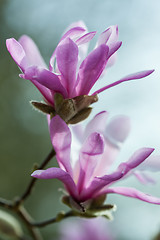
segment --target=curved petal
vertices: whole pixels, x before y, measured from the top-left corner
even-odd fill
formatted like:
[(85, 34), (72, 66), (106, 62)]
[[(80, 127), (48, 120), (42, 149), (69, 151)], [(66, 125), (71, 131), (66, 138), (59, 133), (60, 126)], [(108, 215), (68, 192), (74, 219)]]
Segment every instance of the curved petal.
[[(108, 29), (103, 32), (102, 33), (99, 38), (98, 41), (97, 45), (103, 44), (107, 44), (110, 50), (111, 53), (111, 48), (113, 51), (113, 42), (115, 47), (118, 44), (116, 43), (117, 41), (119, 46), (120, 42), (118, 42), (118, 26), (116, 25), (113, 26), (110, 26)], [(106, 67), (111, 67), (115, 62), (117, 58), (117, 53), (114, 53), (109, 59), (107, 63)], [(119, 50), (117, 49), (119, 48), (115, 49), (115, 51)], [(104, 69), (104, 71), (103, 74), (105, 71)]]
[[(28, 68), (27, 70), (31, 71), (29, 74), (25, 75), (26, 74), (21, 74), (18, 76), (24, 79), (30, 80), (33, 83), (43, 96), (45, 101), (53, 106), (54, 104), (53, 100), (53, 96), (50, 90), (42, 85), (31, 77), (34, 76), (34, 70), (32, 73), (31, 68), (32, 70), (32, 67)], [(33, 70), (35, 68), (37, 67), (33, 67)]]
[(137, 190), (137, 189), (126, 187), (113, 187), (115, 188), (110, 188), (105, 191), (104, 190), (102, 194), (105, 194), (114, 193), (129, 197), (134, 198), (150, 203), (154, 204), (158, 204), (159, 206), (160, 202), (160, 198), (155, 197), (148, 194), (146, 194)]
[(68, 38), (74, 39), (73, 40), (81, 37), (84, 32), (86, 32), (86, 30), (87, 30), (85, 25), (83, 24), (78, 24), (80, 25), (76, 25), (71, 27), (71, 24), (69, 28), (70, 28), (67, 32), (66, 31), (60, 40), (60, 42), (65, 39)]
[(109, 171), (112, 166), (112, 165), (116, 160), (119, 153), (120, 149), (115, 146), (105, 139), (105, 146), (103, 154), (96, 169), (95, 176), (100, 176), (107, 175), (105, 174), (109, 172)]
[(79, 45), (87, 43), (90, 41), (91, 41), (91, 39), (95, 36), (96, 32), (97, 31), (93, 31), (93, 32), (86, 33), (86, 34), (76, 40), (76, 44)]
[(117, 181), (122, 178), (123, 174), (119, 171), (120, 172), (115, 172), (111, 174), (107, 175), (106, 174), (104, 179), (100, 177), (95, 177), (88, 188), (84, 189), (83, 190), (80, 195), (81, 200), (82, 202), (92, 198), (98, 195), (105, 186), (109, 186), (112, 183), (116, 181)]
[[(63, 40), (67, 38), (69, 38), (73, 40), (75, 37), (75, 39), (81, 37), (82, 35), (86, 30), (86, 28), (84, 24), (82, 24), (84, 23), (80, 21), (71, 25), (70, 26), (67, 31), (67, 33), (66, 31), (60, 40), (58, 44), (58, 46), (61, 42)], [(54, 62), (55, 60), (56, 48), (52, 55), (50, 59), (50, 70), (53, 71), (54, 69)]]
[(131, 128), (130, 121), (129, 117), (121, 115), (119, 116), (117, 116), (111, 120), (109, 124), (108, 124), (104, 133), (107, 140), (111, 142), (114, 145), (118, 147), (119, 145), (119, 143), (123, 143), (128, 136), (129, 133)]
[(37, 170), (32, 173), (31, 176), (35, 178), (42, 179), (55, 179), (55, 178), (60, 180), (61, 181), (62, 181), (65, 186), (67, 190), (73, 198), (77, 198), (77, 191), (76, 186), (73, 180), (69, 174), (69, 173), (66, 172), (59, 168), (48, 168), (50, 169), (42, 170)]
[(117, 42), (110, 43), (108, 47), (109, 47), (109, 50), (108, 59), (114, 54), (115, 54), (116, 51), (121, 47), (122, 43), (121, 41), (117, 41)]
[(111, 26), (103, 32), (100, 35), (98, 39), (97, 44), (98, 46), (102, 44), (107, 44), (109, 46), (111, 43), (119, 41), (118, 40), (118, 26), (116, 25), (112, 25), (114, 26)]
[(64, 33), (68, 32), (69, 29), (70, 31), (70, 29), (79, 27), (85, 29), (83, 30), (88, 31), (86, 26), (83, 20), (79, 20), (79, 21), (74, 22), (69, 25), (65, 30)]
[[(97, 117), (97, 120), (94, 125), (92, 122), (94, 119), (90, 122), (87, 127), (85, 132), (87, 135), (87, 131), (89, 127), (90, 129), (90, 123), (93, 127), (92, 131), (93, 131), (94, 127), (97, 132), (99, 127), (99, 129), (101, 129), (105, 138), (105, 146), (103, 154), (96, 169), (95, 175), (98, 176), (102, 176), (106, 174), (113, 163), (115, 161), (118, 154), (120, 150), (119, 148), (121, 143), (125, 140), (128, 135), (130, 128), (130, 122), (128, 117), (126, 116), (118, 116), (112, 119), (108, 125), (107, 126), (106, 130), (104, 130), (104, 128), (106, 124), (106, 119), (102, 120), (104, 121), (98, 122), (99, 119), (97, 114), (97, 116), (95, 117), (95, 121)], [(101, 114), (102, 116), (105, 114)], [(107, 113), (106, 116), (107, 118)]]
[(56, 152), (57, 160), (61, 168), (66, 171), (72, 176), (73, 176), (70, 160), (71, 139), (71, 133), (66, 123), (57, 115), (51, 119), (49, 128), (50, 130), (50, 135), (52, 144)]
[(98, 79), (103, 71), (106, 64), (109, 49), (108, 46), (104, 45), (101, 45), (90, 53), (85, 59), (82, 63), (79, 69), (78, 78), (78, 83), (76, 88), (78, 95), (86, 95), (88, 94), (90, 90)]
[(152, 155), (154, 156), (149, 156), (145, 161), (136, 168), (136, 171), (132, 171), (131, 174), (133, 174), (140, 182), (144, 184), (151, 183), (156, 183), (156, 180), (154, 180), (154, 177), (149, 175), (148, 172), (159, 172), (160, 170), (160, 156), (156, 155)]
[(111, 35), (112, 31), (110, 27), (109, 28), (105, 30), (105, 31), (101, 33), (98, 39), (97, 44), (98, 46), (102, 44), (106, 44)]
[(85, 138), (91, 134), (91, 133), (95, 132), (104, 133), (104, 131), (105, 129), (108, 116), (108, 112), (104, 111), (101, 112), (95, 115), (95, 117), (90, 121), (89, 122), (86, 127), (84, 132), (84, 136)]
[(27, 79), (36, 81), (43, 86), (55, 92), (61, 93), (62, 94), (64, 98), (68, 97), (67, 93), (65, 89), (62, 85), (58, 77), (58, 76), (46, 69), (34, 66), (27, 68), (27, 70), (25, 72), (25, 78)]
[(98, 94), (109, 88), (113, 87), (123, 82), (127, 81), (140, 79), (150, 75), (150, 74), (154, 72), (154, 70), (148, 70), (140, 72), (139, 72), (132, 74), (129, 75), (117, 81), (102, 88), (94, 92), (92, 95)]
[(128, 173), (133, 169), (135, 168), (145, 160), (154, 150), (155, 149), (149, 148), (143, 148), (138, 150), (137, 150), (127, 162), (124, 162), (120, 164), (116, 171), (109, 175), (105, 175), (102, 177), (94, 178), (94, 179), (90, 185), (89, 188), (84, 191), (82, 196), (85, 197), (92, 196), (96, 195), (94, 196), (100, 195), (103, 188), (103, 187), (107, 187), (108, 185), (112, 184), (121, 179)]
[[(106, 68), (108, 68), (114, 65), (117, 59), (117, 52), (115, 52), (109, 59), (107, 63)], [(104, 73), (105, 75), (105, 70)]]
[(95, 132), (90, 135), (84, 143), (81, 149), (80, 154), (80, 160), (79, 158), (80, 164), (80, 174), (78, 184), (79, 193), (83, 189), (85, 185), (88, 185), (93, 178), (94, 177), (93, 174), (97, 165), (97, 164), (101, 157), (103, 153), (104, 147), (104, 141), (103, 136), (98, 133)]
[(25, 35), (21, 36), (18, 42), (20, 43), (24, 50), (29, 64), (30, 66), (33, 65), (45, 68), (47, 68), (47, 67), (42, 57), (38, 48), (34, 42), (29, 36)]
[(7, 49), (11, 55), (13, 59), (23, 72), (25, 71), (25, 70), (28, 66), (28, 64), (26, 54), (23, 48), (20, 43), (13, 38), (11, 38), (6, 40), (6, 45)]
[(138, 150), (137, 150), (127, 162), (124, 162), (119, 165), (118, 170), (119, 171), (123, 172), (124, 175), (128, 173), (131, 169), (135, 168), (145, 160), (146, 160), (146, 158), (150, 156), (154, 150), (153, 148), (142, 148)]
[(138, 168), (139, 171), (146, 171), (155, 172), (160, 171), (160, 155), (155, 155), (153, 156), (149, 156), (146, 160), (146, 161), (141, 164)]
[(58, 68), (62, 76), (61, 77), (62, 82), (68, 93), (69, 97), (72, 97), (70, 96), (74, 88), (76, 79), (76, 71), (78, 60), (78, 48), (76, 44), (69, 38), (67, 38), (57, 47), (56, 52), (56, 56)]
[(111, 30), (111, 34), (107, 42), (108, 47), (110, 44), (110, 43), (118, 41), (118, 36), (119, 34), (118, 29), (118, 25), (112, 25), (114, 26), (110, 26), (109, 29)]

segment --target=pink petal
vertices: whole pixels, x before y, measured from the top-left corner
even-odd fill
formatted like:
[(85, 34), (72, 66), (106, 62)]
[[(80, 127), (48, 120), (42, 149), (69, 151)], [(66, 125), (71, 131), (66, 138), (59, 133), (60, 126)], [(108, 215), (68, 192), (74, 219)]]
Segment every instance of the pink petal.
[(119, 36), (118, 30), (118, 26), (116, 25), (112, 25), (114, 26), (110, 26), (109, 29), (111, 30), (111, 34), (107, 42), (107, 44), (109, 47), (111, 43), (119, 41), (118, 40), (118, 34)]
[(94, 92), (92, 95), (99, 94), (101, 92), (102, 92), (107, 89), (115, 86), (123, 82), (127, 81), (140, 79), (145, 77), (149, 75), (155, 71), (153, 70), (145, 70), (147, 71), (138, 72), (127, 76), (117, 81), (102, 88)]
[[(82, 25), (84, 24), (80, 24), (80, 26), (76, 25), (77, 26), (74, 26), (67, 31), (62, 37), (59, 42), (58, 46), (57, 47), (62, 43), (60, 42), (67, 38), (69, 38), (73, 40), (74, 38), (78, 38), (82, 36), (82, 34), (86, 31), (85, 26)], [(55, 60), (56, 48), (52, 55), (50, 61), (50, 70), (53, 70), (54, 68), (54, 62)]]
[(116, 25), (112, 25), (114, 26), (111, 26), (103, 32), (101, 34), (98, 39), (97, 45), (106, 44), (109, 46), (111, 43), (119, 41), (118, 40), (118, 26)]
[(123, 172), (123, 174), (127, 174), (131, 169), (135, 168), (145, 160), (146, 160), (146, 158), (150, 156), (154, 150), (153, 148), (142, 148), (138, 150), (137, 150), (127, 162), (124, 162), (119, 165), (118, 170)]
[(46, 69), (34, 66), (33, 67), (29, 67), (25, 72), (25, 78), (27, 79), (36, 81), (43, 86), (55, 92), (61, 93), (64, 97), (64, 98), (68, 97), (67, 93), (65, 89), (62, 85), (58, 77), (58, 76)]
[(104, 152), (96, 172), (96, 175), (100, 176), (105, 175), (115, 161), (120, 150), (120, 145), (123, 141), (124, 142), (128, 135), (130, 130), (130, 121), (128, 117), (126, 116), (118, 116), (114, 118), (113, 118), (107, 126), (105, 131), (102, 132), (104, 132), (105, 140), (105, 147)]
[(76, 44), (79, 45), (84, 44), (90, 41), (91, 41), (91, 39), (95, 36), (96, 32), (97, 31), (92, 31), (94, 32), (90, 32), (84, 35), (76, 40)]
[(159, 206), (160, 202), (160, 198), (155, 197), (148, 194), (143, 193), (137, 190), (137, 189), (125, 187), (113, 187), (115, 188), (110, 188), (103, 192), (103, 194), (106, 193), (106, 194), (113, 193), (119, 194), (125, 196), (134, 198), (150, 203), (154, 204), (158, 204)]
[(109, 50), (108, 59), (121, 47), (122, 43), (121, 41), (116, 41), (118, 42), (114, 42), (109, 45)]
[(71, 133), (66, 123), (57, 115), (51, 119), (49, 129), (50, 129), (50, 133), (51, 141), (56, 152), (57, 160), (61, 168), (66, 171), (72, 176), (72, 170), (70, 160), (71, 139)]
[(108, 141), (105, 138), (105, 146), (103, 154), (101, 159), (100, 160), (95, 172), (95, 176), (101, 176), (106, 175), (106, 174), (110, 169), (117, 158), (118, 155), (120, 151), (120, 149), (116, 146), (112, 144)]
[(58, 46), (56, 50), (57, 62), (58, 68), (61, 74), (62, 74), (61, 78), (62, 82), (66, 89), (69, 95), (70, 98), (72, 96), (70, 96), (74, 88), (76, 79), (76, 71), (78, 60), (78, 48), (76, 44), (69, 38), (67, 38)]
[(84, 137), (83, 138), (84, 132), (84, 130), (82, 124), (73, 124), (75, 125), (70, 125), (70, 128), (72, 132), (72, 136), (73, 134), (77, 140), (81, 143), (83, 143)]
[(101, 177), (95, 178), (94, 179), (88, 189), (85, 191), (84, 192), (82, 196), (84, 197), (93, 196), (97, 196), (102, 193), (101, 192), (103, 188), (103, 187), (107, 187), (108, 185), (112, 184), (121, 179), (128, 173), (133, 169), (135, 168), (140, 164), (152, 153), (154, 149), (150, 148), (144, 148), (137, 150), (127, 162), (125, 162), (121, 163), (116, 171), (109, 175), (105, 175)]
[(77, 191), (76, 186), (73, 180), (69, 174), (69, 173), (66, 172), (59, 168), (49, 168), (45, 170), (37, 170), (33, 172), (31, 176), (36, 178), (43, 179), (58, 179), (63, 182), (67, 190), (70, 194), (72, 197), (77, 198)]
[[(149, 176), (148, 172), (159, 172), (160, 170), (160, 156), (155, 155), (151, 156), (153, 155), (150, 156), (141, 164), (136, 168), (136, 172), (134, 171), (130, 174), (134, 174), (134, 176), (136, 176), (138, 180), (144, 184), (151, 183), (156, 183), (156, 182), (153, 177), (154, 176)], [(147, 170), (147, 174), (146, 172)]]
[(79, 70), (78, 76), (78, 80), (77, 91), (78, 95), (84, 95), (88, 94), (90, 90), (98, 79), (103, 71), (105, 66), (108, 55), (109, 48), (105, 45), (100, 45), (100, 46), (91, 52), (85, 59), (82, 63)]
[(25, 35), (23, 35), (19, 40), (19, 42), (23, 48), (25, 52), (28, 62), (30, 66), (33, 65), (45, 68), (47, 68), (47, 67), (42, 57), (38, 48), (34, 42), (31, 38)]
[(114, 65), (117, 59), (117, 52), (115, 52), (109, 59), (107, 63), (106, 68), (108, 68)]
[[(96, 115), (96, 117), (91, 121), (89, 123), (86, 128), (85, 133), (86, 134), (91, 131), (93, 132), (94, 130), (99, 132), (103, 132), (103, 134), (105, 137), (105, 146), (103, 154), (101, 159), (100, 160), (96, 169), (95, 175), (97, 176), (101, 176), (105, 175), (116, 159), (117, 156), (120, 150), (119, 149), (119, 144), (123, 142), (126, 138), (128, 135), (130, 128), (130, 122), (128, 117), (124, 116), (118, 116), (114, 118), (113, 119), (107, 126), (106, 130), (104, 130), (106, 123), (107, 116), (108, 114), (104, 112), (101, 113)], [(105, 115), (105, 116), (102, 115), (106, 114)], [(105, 118), (106, 115), (106, 120)]]
[(108, 29), (101, 33), (101, 35), (99, 36), (97, 44), (98, 46), (102, 44), (106, 44), (111, 35), (112, 31), (111, 28), (108, 28)]
[(104, 133), (106, 138), (113, 144), (116, 146), (119, 146), (119, 142), (120, 143), (124, 142), (126, 138), (127, 138), (131, 128), (130, 121), (130, 120), (127, 116), (119, 115), (121, 116), (117, 116), (111, 120), (112, 121), (108, 124)]
[(88, 31), (86, 26), (84, 22), (85, 21), (80, 20), (75, 22), (74, 22), (69, 25), (65, 30), (64, 33), (65, 33), (72, 29), (79, 28), (83, 29), (84, 31), (82, 32), (87, 31)]
[(84, 185), (88, 185), (91, 180), (92, 180), (93, 176), (92, 176), (94, 172), (95, 168), (103, 153), (104, 145), (104, 141), (102, 135), (99, 135), (101, 134), (94, 132), (96, 133), (92, 133), (87, 139), (83, 145), (81, 150), (80, 153), (80, 175), (78, 184), (79, 192), (81, 192), (81, 191), (84, 186)]
[(98, 195), (105, 186), (109, 186), (110, 184), (115, 182), (116, 181), (117, 181), (122, 178), (123, 174), (119, 171), (118, 173), (118, 171), (111, 174), (107, 175), (106, 174), (104, 178), (99, 177), (95, 177), (88, 188), (84, 189), (83, 190), (80, 195), (81, 201), (85, 201), (94, 197)]
[[(101, 34), (98, 40), (98, 45), (102, 44), (104, 44), (102, 43), (107, 44), (108, 48), (109, 46), (110, 52), (111, 54), (111, 49), (113, 52), (113, 46), (117, 46), (118, 48), (114, 50), (117, 51), (120, 46), (119, 47), (119, 43), (121, 46), (121, 42), (118, 42), (118, 27), (117, 25), (109, 27), (106, 31), (105, 31)], [(109, 60), (108, 60), (106, 68), (107, 67), (111, 67), (115, 62), (117, 57), (117, 53), (115, 51), (114, 55), (112, 52), (112, 56), (110, 56)]]
[(141, 164), (138, 168), (139, 171), (143, 171), (147, 170), (145, 171), (155, 172), (160, 171), (160, 155), (152, 155), (154, 156), (149, 156), (146, 160), (146, 161)]
[(42, 85), (33, 78), (34, 74), (34, 68), (37, 68), (35, 67), (29, 67), (26, 72), (28, 72), (27, 75), (23, 74), (18, 75), (21, 77), (21, 78), (30, 80), (36, 87), (40, 92), (43, 96), (45, 101), (49, 104), (54, 105), (53, 98), (53, 96), (50, 90)]
[(7, 49), (16, 63), (21, 69), (24, 73), (24, 71), (28, 65), (28, 63), (26, 55), (24, 50), (20, 43), (13, 38), (9, 38), (11, 39), (7, 39), (6, 42)]
[(104, 133), (105, 127), (106, 127), (106, 123), (108, 118), (108, 112), (104, 111), (103, 111), (99, 113), (95, 115), (95, 116), (87, 125), (84, 132), (85, 138), (91, 134), (91, 133), (95, 132)]
[(65, 39), (67, 38), (71, 38), (72, 39), (81, 37), (81, 36), (86, 30), (84, 26), (76, 26), (71, 28), (62, 36), (62, 39), (61, 37), (60, 42)]

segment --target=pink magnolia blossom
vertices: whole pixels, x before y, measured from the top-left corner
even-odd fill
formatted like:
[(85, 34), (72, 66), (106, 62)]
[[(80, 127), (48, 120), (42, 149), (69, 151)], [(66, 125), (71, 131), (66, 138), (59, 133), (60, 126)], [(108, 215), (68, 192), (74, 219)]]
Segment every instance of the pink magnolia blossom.
[[(117, 51), (123, 42), (118, 41), (118, 26), (111, 26), (100, 35), (94, 49), (87, 55), (88, 45), (91, 39), (95, 36), (96, 32), (88, 32), (83, 22), (78, 22), (71, 25), (69, 29), (65, 32), (52, 55), (50, 60), (49, 67), (45, 63), (36, 45), (31, 38), (25, 35), (23, 36), (17, 41), (13, 38), (7, 39), (6, 46), (12, 57), (21, 70), (20, 77), (29, 80), (38, 88), (47, 104), (54, 106), (54, 94), (59, 93), (63, 95), (64, 99), (71, 98), (82, 95), (88, 95), (93, 86), (102, 74), (107, 66), (111, 66), (115, 60)], [(154, 70), (148, 70), (129, 75), (90, 94), (94, 95), (125, 81), (143, 78), (151, 74)]]
[(106, 126), (106, 120), (108, 116), (107, 112), (101, 112), (94, 117), (92, 121), (90, 121), (83, 132), (79, 128), (79, 124), (73, 132), (77, 134), (79, 143), (77, 144), (76, 139), (73, 138), (74, 135), (66, 124), (58, 115), (52, 118), (50, 122), (50, 134), (52, 143), (55, 150), (59, 168), (52, 167), (46, 170), (37, 170), (31, 175), (36, 178), (45, 179), (52, 179), (56, 178), (63, 182), (66, 189), (71, 197), (78, 203), (82, 203), (90, 199), (93, 199), (104, 194), (115, 193), (126, 196), (139, 199), (143, 201), (156, 204), (160, 204), (160, 199), (141, 192), (134, 188), (120, 186), (118, 187), (111, 186), (115, 183), (131, 175), (142, 165), (142, 168), (147, 168), (147, 162), (150, 162), (149, 157), (155, 149), (151, 148), (142, 148), (138, 150), (130, 157), (128, 161), (122, 162), (114, 171), (112, 168), (119, 150), (120, 145), (126, 138), (129, 132), (130, 126), (128, 117), (123, 116), (119, 116), (114, 119)]
[(88, 239), (95, 240), (113, 240), (115, 239), (109, 228), (109, 224), (107, 222), (104, 218), (93, 218), (95, 219), (90, 219), (88, 220), (84, 219), (80, 219), (72, 221), (67, 221), (61, 224), (60, 233), (60, 240), (90, 240)]

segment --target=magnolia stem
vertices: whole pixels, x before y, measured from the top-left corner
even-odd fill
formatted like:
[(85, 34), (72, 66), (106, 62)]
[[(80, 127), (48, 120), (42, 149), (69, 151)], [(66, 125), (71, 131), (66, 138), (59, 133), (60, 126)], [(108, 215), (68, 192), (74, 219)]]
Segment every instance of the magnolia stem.
[(19, 216), (23, 221), (25, 224), (27, 228), (34, 240), (42, 240), (42, 239), (41, 235), (39, 231), (36, 227), (31, 225), (32, 220), (33, 221), (31, 217), (24, 207), (22, 206), (20, 206), (17, 211), (16, 211)]
[(16, 206), (14, 202), (15, 201), (10, 201), (0, 198), (0, 207), (5, 207), (3, 208), (10, 209), (12, 211), (16, 212), (17, 214), (24, 223), (28, 230), (28, 231), (31, 235), (34, 240), (42, 240), (42, 238), (38, 229), (34, 226), (32, 224), (33, 221), (31, 217), (25, 208), (21, 205)]
[[(12, 211), (16, 212), (17, 214), (24, 223), (26, 226), (31, 235), (34, 240), (42, 240), (42, 238), (39, 231), (36, 227), (36, 225), (32, 224), (33, 221), (31, 217), (27, 211), (22, 204), (25, 199), (29, 196), (32, 190), (37, 179), (36, 178), (32, 178), (29, 183), (25, 191), (22, 196), (17, 199), (19, 200), (15, 200), (11, 201), (4, 199), (0, 198), (0, 207), (3, 207)], [(48, 163), (55, 155), (56, 154), (53, 148), (48, 155), (41, 164), (38, 169), (43, 169)]]
[[(34, 185), (37, 180), (36, 178), (32, 178), (29, 183), (28, 186), (22, 196), (16, 201), (16, 205), (22, 204), (20, 203), (23, 202), (30, 194), (32, 190)], [(52, 158), (53, 157), (54, 157), (56, 153), (55, 152), (53, 148), (48, 155), (42, 163), (38, 168), (39, 169), (43, 169), (48, 163)]]
[(0, 207), (4, 207), (10, 209), (12, 209), (14, 204), (12, 203), (14, 202), (4, 199), (0, 198)]
[(73, 211), (70, 211), (66, 213), (60, 213), (55, 217), (45, 221), (32, 223), (32, 226), (38, 227), (41, 228), (39, 227), (44, 227), (50, 224), (59, 222), (60, 221), (69, 217), (73, 217), (75, 214), (74, 215)]
[(93, 218), (93, 215), (85, 212), (86, 213), (83, 213), (71, 210), (72, 211), (66, 212), (68, 213), (61, 212), (58, 214), (57, 215), (57, 216), (48, 220), (39, 222), (33, 222), (32, 225), (33, 226), (40, 228), (43, 227), (47, 226), (47, 225), (59, 222), (67, 218), (71, 217), (75, 217), (75, 216), (79, 217), (88, 218)]

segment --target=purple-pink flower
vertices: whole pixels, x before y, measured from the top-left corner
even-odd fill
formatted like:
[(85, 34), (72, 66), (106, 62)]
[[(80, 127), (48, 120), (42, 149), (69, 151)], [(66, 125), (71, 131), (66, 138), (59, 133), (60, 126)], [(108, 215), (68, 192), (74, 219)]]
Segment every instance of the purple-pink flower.
[(60, 240), (89, 240), (87, 239), (96, 240), (113, 240), (116, 238), (112, 236), (115, 234), (112, 234), (111, 229), (109, 229), (109, 225), (108, 224), (104, 218), (95, 218), (93, 219), (80, 219), (72, 221), (65, 221), (65, 222), (61, 224), (60, 233)]
[(97, 32), (88, 32), (86, 27), (83, 22), (78, 22), (71, 25), (69, 29), (65, 32), (52, 55), (50, 60), (49, 67), (45, 63), (36, 45), (31, 38), (25, 35), (23, 36), (17, 41), (13, 38), (7, 39), (6, 43), (8, 51), (9, 51), (12, 57), (21, 70), (20, 77), (31, 81), (36, 86), (43, 96), (46, 103), (54, 107), (54, 93), (60, 93), (64, 99), (73, 98), (82, 95), (95, 95), (105, 90), (122, 82), (146, 77), (154, 71), (152, 70), (143, 71), (141, 72), (132, 74), (102, 88), (90, 93), (93, 86), (103, 73), (106, 67), (112, 65), (115, 60), (117, 51), (123, 42), (118, 41), (118, 26), (111, 26), (100, 35), (94, 49), (87, 55), (88, 49), (88, 44)]
[[(113, 185), (123, 179), (135, 173), (137, 169), (140, 171), (139, 167), (142, 165), (142, 170), (147, 168), (147, 161), (151, 167), (150, 156), (154, 150), (153, 148), (142, 148), (136, 151), (128, 160), (123, 162), (113, 171), (112, 167), (119, 150), (119, 146), (126, 138), (130, 129), (130, 123), (128, 118), (124, 116), (119, 116), (115, 118), (106, 126), (106, 121), (108, 117), (108, 112), (101, 112), (94, 117), (88, 124), (84, 130), (80, 129), (78, 124), (73, 130), (74, 134), (71, 131), (67, 125), (58, 115), (52, 118), (50, 122), (50, 134), (52, 143), (55, 150), (59, 168), (54, 167), (44, 170), (37, 170), (31, 175), (36, 178), (45, 179), (52, 179), (56, 178), (63, 182), (66, 189), (70, 196), (78, 203), (83, 203), (90, 199), (93, 199), (105, 194), (115, 193), (126, 196), (139, 199), (143, 201), (156, 204), (160, 204), (160, 199), (141, 192), (134, 188), (119, 186), (114, 187)], [(76, 140), (74, 137), (75, 133), (77, 135)], [(146, 166), (144, 165), (146, 160)]]

